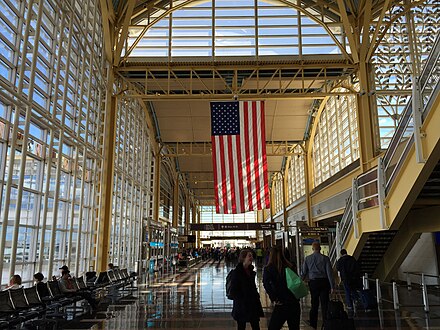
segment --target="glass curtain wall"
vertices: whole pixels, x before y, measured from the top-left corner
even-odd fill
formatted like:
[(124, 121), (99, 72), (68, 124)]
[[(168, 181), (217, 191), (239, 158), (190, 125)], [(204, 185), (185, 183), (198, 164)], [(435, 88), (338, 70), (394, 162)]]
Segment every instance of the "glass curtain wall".
[(167, 162), (163, 161), (161, 165), (160, 186), (160, 194), (159, 213), (159, 217), (165, 219), (172, 220), (173, 218), (174, 194), (174, 190), (175, 180), (173, 180), (173, 176), (170, 170), (170, 166)]
[[(280, 1), (237, 0), (218, 0), (214, 1), (204, 1), (174, 10), (171, 15), (165, 15), (166, 5), (149, 19), (140, 20), (137, 26), (130, 26), (127, 46), (130, 51), (129, 56), (142, 57), (199, 57), (297, 55), (318, 54), (342, 54), (345, 42), (342, 24), (335, 22), (329, 24), (332, 36), (317, 22), (322, 20), (321, 14), (309, 7), (307, 15)], [(178, 8), (180, 1), (174, 1), (173, 6)], [(135, 41), (141, 34), (142, 38), (134, 45)], [(144, 27), (151, 24), (148, 30), (144, 32)], [(159, 21), (151, 23), (160, 17)]]
[(152, 166), (149, 133), (144, 111), (138, 100), (132, 99), (118, 98), (115, 143), (115, 166), (113, 188), (112, 222), (110, 242), (110, 261), (120, 267), (134, 269), (136, 261), (140, 259), (140, 253), (142, 226), (143, 219), (149, 216), (152, 197), (150, 186), (153, 171)]
[[(413, 63), (420, 73), (436, 38), (440, 31), (440, 6), (437, 0), (429, 0), (411, 9), (410, 14), (403, 15), (394, 21), (390, 25), (372, 58), (373, 68), (375, 75), (375, 83), (380, 145), (381, 149), (386, 149), (400, 120), (400, 116), (411, 97), (412, 85)], [(410, 55), (409, 28), (412, 20), (414, 27), (414, 38), (415, 64)], [(393, 6), (393, 14), (405, 11), (405, 6)], [(389, 14), (384, 19), (389, 22)]]
[(288, 164), (287, 179), (288, 199), (287, 205), (289, 205), (300, 198), (305, 195), (305, 166), (304, 159), (305, 155), (301, 146), (299, 145), (294, 147), (293, 151), (297, 155), (292, 156)]
[(66, 263), (75, 275), (95, 266), (96, 228), (99, 202), (98, 198), (100, 177), (103, 115), (101, 104), (103, 87), (105, 82), (103, 78), (101, 18), (97, 0), (65, 0), (25, 1), (3, 0), (0, 4), (0, 237), (0, 270), (2, 275), (1, 284), (5, 285), (12, 274), (20, 274), (25, 282), (31, 281), (33, 273), (40, 271), (46, 276), (58, 275), (60, 266)]
[(273, 201), (272, 199), (274, 214), (275, 214), (283, 210), (283, 178), (281, 174), (282, 173), (277, 173), (273, 176), (272, 181), (272, 195)]
[(315, 134), (312, 148), (314, 188), (318, 185), (359, 158), (359, 147), (357, 117), (357, 105), (356, 96), (350, 95), (348, 96), (336, 96), (328, 98), (320, 115)]

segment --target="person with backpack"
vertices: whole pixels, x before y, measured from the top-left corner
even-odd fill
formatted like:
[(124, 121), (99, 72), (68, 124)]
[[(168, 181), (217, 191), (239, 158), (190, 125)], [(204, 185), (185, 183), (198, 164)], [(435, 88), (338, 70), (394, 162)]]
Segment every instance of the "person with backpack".
[(245, 330), (247, 321), (251, 324), (252, 330), (259, 330), (259, 319), (264, 316), (259, 293), (257, 289), (255, 281), (256, 273), (253, 269), (253, 252), (249, 249), (244, 249), (240, 251), (237, 267), (229, 273), (226, 283), (226, 289), (228, 298), (233, 300), (233, 307), (231, 315), (237, 323), (237, 330)]
[(340, 275), (344, 287), (346, 304), (348, 309), (352, 309), (353, 307), (354, 294), (356, 290), (361, 288), (362, 285), (361, 280), (361, 273), (359, 265), (356, 259), (352, 256), (347, 254), (347, 250), (343, 249), (341, 251), (341, 256), (336, 264), (336, 268)]
[(286, 258), (279, 247), (273, 247), (270, 252), (267, 266), (264, 268), (263, 279), (263, 285), (270, 299), (274, 304), (273, 311), (269, 323), (268, 330), (277, 330), (281, 329), (287, 320), (289, 330), (300, 330), (300, 317), (301, 311), (299, 301), (288, 287), (286, 277), (286, 267), (294, 271), (294, 267)]

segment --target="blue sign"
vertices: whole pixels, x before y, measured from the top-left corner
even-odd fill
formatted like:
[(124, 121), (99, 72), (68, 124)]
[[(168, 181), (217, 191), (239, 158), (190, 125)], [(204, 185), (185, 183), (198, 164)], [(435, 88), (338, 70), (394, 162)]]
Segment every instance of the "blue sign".
[(162, 242), (150, 242), (149, 245), (150, 243), (150, 247), (160, 248), (164, 247), (164, 243)]

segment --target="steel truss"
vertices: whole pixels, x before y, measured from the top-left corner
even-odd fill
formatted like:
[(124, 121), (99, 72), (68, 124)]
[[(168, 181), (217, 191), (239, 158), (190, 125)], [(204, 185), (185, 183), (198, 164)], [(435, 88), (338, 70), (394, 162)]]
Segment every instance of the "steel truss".
[[(176, 142), (174, 143), (166, 143), (165, 147), (166, 152), (161, 156), (165, 157), (181, 157), (204, 156), (211, 157), (212, 152), (211, 142)], [(267, 156), (292, 156), (301, 154), (296, 150), (295, 152), (294, 148), (299, 142), (285, 141), (267, 141), (266, 144), (266, 152)]]
[(344, 86), (345, 82), (357, 71), (357, 65), (349, 64), (343, 59), (328, 61), (317, 61), (309, 63), (288, 61), (278, 64), (259, 62), (251, 62), (210, 65), (204, 64), (184, 64), (162, 65), (146, 64), (124, 67), (116, 69), (119, 76), (136, 87), (139, 93), (128, 92), (122, 97), (131, 98), (141, 98), (145, 100), (200, 99), (231, 99), (235, 97), (246, 96), (246, 98), (323, 98), (330, 95), (353, 94), (354, 91), (340, 91), (334, 89), (335, 86)]

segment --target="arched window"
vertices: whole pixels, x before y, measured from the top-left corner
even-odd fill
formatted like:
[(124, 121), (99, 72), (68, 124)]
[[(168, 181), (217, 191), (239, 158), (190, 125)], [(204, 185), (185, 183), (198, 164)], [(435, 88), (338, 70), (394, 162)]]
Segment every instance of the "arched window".
[(357, 104), (355, 95), (345, 95), (329, 97), (323, 108), (317, 124), (312, 147), (314, 183), (315, 187), (360, 157), (359, 156), (358, 126), (357, 123)]
[(288, 185), (288, 205), (305, 195), (305, 174), (304, 159), (305, 155), (301, 146), (297, 145), (293, 150), (295, 155), (291, 157), (288, 166), (288, 173), (287, 171), (288, 179), (287, 178)]
[(323, 20), (319, 13), (310, 8), (306, 11), (297, 7), (292, 1), (290, 5), (280, 1), (232, 0), (218, 0), (214, 1), (182, 1), (174, 4), (175, 10), (165, 9), (156, 13), (154, 18), (138, 20), (138, 26), (130, 26), (127, 46), (125, 53), (133, 57), (211, 57), (293, 55), (322, 54), (340, 54), (345, 53), (343, 28), (341, 22), (331, 22), (327, 20), (324, 25), (317, 22)]

